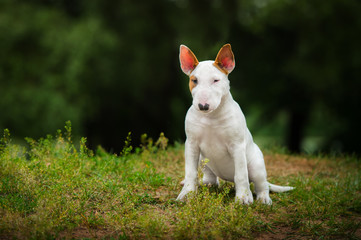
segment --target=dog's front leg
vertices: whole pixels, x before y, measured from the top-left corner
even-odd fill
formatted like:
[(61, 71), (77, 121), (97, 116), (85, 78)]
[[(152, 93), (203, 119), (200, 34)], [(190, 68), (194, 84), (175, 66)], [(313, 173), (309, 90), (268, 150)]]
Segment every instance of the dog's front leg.
[(229, 151), (234, 161), (235, 167), (235, 174), (234, 179), (236, 194), (236, 201), (239, 201), (244, 204), (249, 204), (253, 203), (253, 198), (252, 193), (250, 190), (249, 179), (248, 174), (246, 154), (246, 149), (245, 143), (239, 143), (241, 144), (236, 144), (230, 147)]
[(183, 201), (188, 193), (196, 191), (197, 187), (198, 179), (197, 181), (198, 169), (198, 165), (200, 154), (200, 150), (196, 141), (187, 139), (185, 143), (185, 174), (184, 185), (182, 190), (178, 196), (176, 200)]

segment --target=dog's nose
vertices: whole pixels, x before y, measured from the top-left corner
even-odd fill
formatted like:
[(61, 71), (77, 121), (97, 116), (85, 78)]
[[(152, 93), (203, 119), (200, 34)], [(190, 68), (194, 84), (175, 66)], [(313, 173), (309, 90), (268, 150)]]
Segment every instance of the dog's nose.
[(198, 105), (199, 109), (202, 111), (207, 111), (209, 108), (209, 104), (206, 103), (205, 105), (199, 104)]

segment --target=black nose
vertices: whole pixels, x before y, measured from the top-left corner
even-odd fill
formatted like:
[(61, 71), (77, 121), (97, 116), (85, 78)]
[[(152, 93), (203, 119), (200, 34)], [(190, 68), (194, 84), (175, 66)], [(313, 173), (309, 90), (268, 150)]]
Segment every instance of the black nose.
[(207, 111), (209, 108), (209, 104), (206, 103), (205, 105), (199, 104), (198, 105), (199, 109), (202, 111)]

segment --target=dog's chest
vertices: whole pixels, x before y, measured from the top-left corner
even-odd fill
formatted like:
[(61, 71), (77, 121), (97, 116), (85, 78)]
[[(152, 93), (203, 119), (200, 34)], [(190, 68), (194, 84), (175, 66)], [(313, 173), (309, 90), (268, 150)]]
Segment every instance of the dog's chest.
[(207, 126), (208, 127), (200, 127), (194, 133), (198, 135), (194, 136), (198, 139), (198, 145), (202, 159), (207, 159), (207, 166), (219, 177), (225, 180), (229, 181), (233, 181), (234, 171), (234, 162), (228, 150), (229, 142), (230, 137), (226, 136), (229, 134), (229, 130), (218, 126), (211, 127)]
[(227, 148), (227, 140), (225, 136), (225, 134), (218, 130), (213, 128), (211, 129), (207, 128), (209, 129), (203, 129), (202, 133), (200, 134), (198, 138), (199, 142), (199, 147), (202, 155), (208, 158), (219, 158), (223, 157), (228, 153)]
[(198, 146), (203, 157), (210, 159), (212, 161), (219, 161), (224, 159), (229, 158), (228, 148), (229, 142), (231, 138), (232, 133), (234, 133), (231, 127), (226, 125), (219, 121), (216, 121), (205, 118), (198, 118), (196, 122), (189, 121), (187, 129), (187, 137), (192, 137), (190, 138), (196, 139)]

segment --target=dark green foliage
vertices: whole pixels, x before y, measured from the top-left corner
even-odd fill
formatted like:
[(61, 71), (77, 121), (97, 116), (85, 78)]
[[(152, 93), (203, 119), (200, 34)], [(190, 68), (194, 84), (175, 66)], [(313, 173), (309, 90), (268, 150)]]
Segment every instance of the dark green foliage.
[(61, 0), (57, 1), (23, 0), (1, 0), (0, 8), (0, 129), (9, 128), (17, 139), (27, 136), (38, 137), (56, 130), (67, 120), (71, 120), (77, 130), (76, 135), (85, 135), (93, 150), (99, 144), (108, 149), (119, 152), (122, 147), (122, 138), (131, 130), (137, 144), (140, 135), (146, 132), (153, 138), (163, 131), (173, 141), (184, 139), (183, 122), (186, 111), (191, 102), (186, 79), (179, 69), (178, 48), (182, 42), (192, 48), (199, 59), (213, 59), (222, 45), (227, 42), (231, 43), (236, 57), (237, 67), (230, 76), (233, 95), (243, 109), (255, 134), (276, 136), (293, 151), (308, 150), (304, 139), (315, 139), (311, 151), (322, 150), (360, 152), (357, 139), (360, 135), (360, 96), (361, 32), (356, 30), (361, 28), (361, 3), (357, 0), (303, 1), (251, 1), (239, 0), (223, 1), (155, 0), (143, 1)]
[(360, 89), (361, 85), (358, 79), (361, 73), (358, 67), (361, 63), (361, 51), (358, 46), (361, 39), (361, 35), (353, 30), (361, 28), (360, 15), (356, 13), (361, 11), (361, 2), (351, 0), (345, 1), (330, 0), (326, 2), (305, 0), (296, 2), (282, 1), (273, 1), (260, 8), (256, 7), (252, 17), (245, 21), (240, 28), (240, 41), (236, 41), (245, 57), (239, 59), (238, 63), (243, 65), (242, 73), (245, 80), (241, 83), (247, 90), (244, 100), (256, 101), (258, 105), (263, 106), (264, 119), (268, 121), (276, 116), (281, 111), (286, 111), (289, 121), (287, 144), (291, 150), (299, 150), (301, 140), (306, 136), (324, 136), (323, 147), (330, 148), (335, 151), (344, 150), (349, 152), (358, 151), (355, 140), (360, 133), (358, 126), (361, 114), (354, 112), (361, 100), (360, 96), (355, 89)]

